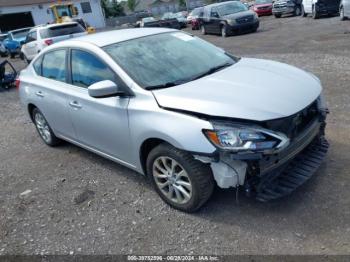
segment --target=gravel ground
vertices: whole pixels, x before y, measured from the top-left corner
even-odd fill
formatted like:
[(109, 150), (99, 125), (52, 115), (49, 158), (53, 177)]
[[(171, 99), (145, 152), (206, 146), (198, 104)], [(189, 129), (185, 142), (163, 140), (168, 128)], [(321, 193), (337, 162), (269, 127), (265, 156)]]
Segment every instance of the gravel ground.
[[(263, 17), (259, 33), (230, 37), (226, 39), (216, 36), (202, 36), (207, 40), (237, 55), (277, 60), (295, 65), (316, 74), (323, 82), (330, 109), (327, 134), (331, 147), (325, 163), (309, 182), (288, 198), (265, 204), (241, 196), (239, 206), (235, 202), (235, 192), (231, 190), (217, 190), (207, 205), (196, 214), (186, 214), (172, 209), (163, 203), (143, 177), (119, 165), (70, 144), (54, 148), (47, 147), (40, 140), (33, 126), (21, 107), (15, 90), (0, 92), (0, 254), (210, 254), (350, 254), (350, 193), (348, 189), (350, 179), (348, 169), (350, 165), (350, 93), (349, 89), (350, 77), (350, 21), (340, 22), (338, 18), (327, 18), (316, 20), (309, 18), (283, 18)], [(18, 69), (24, 66), (21, 61), (15, 59), (14, 64)]]

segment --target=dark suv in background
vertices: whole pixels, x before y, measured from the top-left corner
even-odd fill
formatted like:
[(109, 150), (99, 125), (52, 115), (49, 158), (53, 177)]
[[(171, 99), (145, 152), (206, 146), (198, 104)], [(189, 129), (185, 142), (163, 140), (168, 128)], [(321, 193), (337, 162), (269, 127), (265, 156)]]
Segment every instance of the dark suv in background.
[(244, 4), (239, 1), (227, 1), (224, 2), (208, 5), (204, 7), (203, 12), (203, 17), (200, 17), (199, 20), (200, 28), (203, 34), (220, 34), (224, 37), (232, 34), (236, 32), (247, 31), (251, 31), (256, 32), (259, 26), (259, 20), (257, 14), (251, 10), (249, 10)]

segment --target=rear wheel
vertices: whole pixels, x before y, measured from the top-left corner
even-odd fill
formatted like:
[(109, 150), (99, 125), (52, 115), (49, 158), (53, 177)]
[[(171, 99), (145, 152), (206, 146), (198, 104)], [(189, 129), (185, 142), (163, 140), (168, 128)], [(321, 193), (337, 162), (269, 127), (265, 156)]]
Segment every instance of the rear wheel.
[(38, 108), (34, 108), (32, 114), (32, 118), (33, 120), (37, 130), (40, 136), (45, 143), (50, 146), (55, 146), (57, 145), (62, 141), (56, 137), (44, 116)]
[(312, 11), (312, 15), (313, 19), (318, 19), (319, 17), (319, 15), (317, 11), (315, 6), (313, 6)]
[(306, 17), (307, 15), (307, 13), (306, 13), (303, 5), (302, 4), (301, 11), (301, 15), (302, 17)]
[(340, 20), (343, 21), (347, 19), (347, 17), (345, 17), (345, 15), (344, 8), (341, 6), (339, 11), (340, 15)]
[(164, 143), (154, 148), (147, 157), (147, 173), (156, 191), (159, 195), (166, 203), (175, 208), (187, 212), (193, 212), (199, 209), (210, 197), (214, 188), (214, 180), (211, 170), (209, 166), (199, 161), (194, 159), (192, 155), (187, 152), (183, 151)]

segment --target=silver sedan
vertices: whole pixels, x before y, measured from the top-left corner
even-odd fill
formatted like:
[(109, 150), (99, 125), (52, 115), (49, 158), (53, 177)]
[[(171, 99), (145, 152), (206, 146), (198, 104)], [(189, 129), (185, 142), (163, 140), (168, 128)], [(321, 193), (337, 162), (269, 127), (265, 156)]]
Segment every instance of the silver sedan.
[(317, 169), (326, 153), (328, 146), (324, 133), (327, 109), (322, 94), (321, 84), (316, 76), (291, 66), (271, 61), (236, 57), (198, 38), (176, 30), (147, 28), (141, 29), (127, 29), (90, 35), (55, 44), (42, 51), (21, 74), (17, 83), (22, 101), (40, 136), (47, 145), (56, 147), (63, 139), (130, 168), (149, 177), (156, 190), (165, 202), (178, 209), (189, 212), (197, 210), (210, 198), (215, 185), (224, 188), (244, 189), (246, 193), (262, 201), (278, 198), (289, 194), (308, 179)]

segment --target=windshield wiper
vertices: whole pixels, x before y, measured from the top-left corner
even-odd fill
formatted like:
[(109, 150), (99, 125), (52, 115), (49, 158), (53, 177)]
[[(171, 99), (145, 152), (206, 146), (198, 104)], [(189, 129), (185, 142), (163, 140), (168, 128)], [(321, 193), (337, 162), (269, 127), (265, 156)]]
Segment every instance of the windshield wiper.
[(223, 69), (232, 65), (234, 64), (232, 63), (224, 63), (224, 64), (214, 67), (211, 68), (207, 71), (198, 75), (193, 78), (192, 79), (192, 80), (196, 80), (203, 77), (214, 73)]
[(158, 89), (167, 88), (175, 86), (182, 84), (186, 82), (188, 82), (188, 80), (176, 80), (178, 81), (169, 82), (165, 82), (167, 83), (157, 85), (149, 86), (144, 87), (144, 89), (149, 90), (153, 90)]
[(214, 67), (210, 68), (209, 70), (194, 77), (187, 79), (180, 80), (171, 82), (164, 83), (164, 84), (149, 86), (144, 87), (144, 89), (149, 90), (153, 90), (158, 89), (167, 88), (175, 86), (201, 78), (207, 75), (208, 75), (212, 74), (216, 72), (232, 65), (234, 64), (232, 63), (227, 63)]

